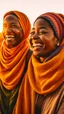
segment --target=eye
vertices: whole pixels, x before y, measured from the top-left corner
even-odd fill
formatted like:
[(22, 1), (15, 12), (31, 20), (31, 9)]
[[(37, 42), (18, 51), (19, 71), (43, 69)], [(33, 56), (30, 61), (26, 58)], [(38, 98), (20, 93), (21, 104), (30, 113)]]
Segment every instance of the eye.
[(31, 31), (30, 34), (30, 36), (35, 34), (35, 31)]
[(17, 28), (18, 26), (14, 24), (12, 24), (11, 27), (13, 28)]
[(40, 30), (39, 35), (43, 35), (47, 33), (46, 31), (41, 31)]

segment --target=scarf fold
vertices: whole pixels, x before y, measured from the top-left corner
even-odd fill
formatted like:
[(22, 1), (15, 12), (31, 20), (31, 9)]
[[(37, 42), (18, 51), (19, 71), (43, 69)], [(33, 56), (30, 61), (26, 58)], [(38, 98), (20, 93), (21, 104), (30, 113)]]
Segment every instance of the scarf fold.
[[(52, 58), (46, 62), (43, 61), (43, 63), (41, 63), (32, 55), (29, 61), (28, 68), (28, 70), (26, 73), (25, 77), (23, 78), (22, 85), (20, 86), (18, 98), (14, 109), (13, 112), (13, 114), (35, 114), (35, 104), (37, 92), (38, 94), (42, 94), (45, 95), (50, 93), (56, 90), (64, 81), (64, 56), (63, 58), (64, 52), (64, 44), (61, 49), (58, 53), (55, 53), (58, 55), (56, 55)], [(27, 73), (28, 72), (28, 74)]]
[(63, 57), (64, 52), (64, 48), (59, 52), (61, 53), (59, 53), (54, 57), (48, 61), (46, 62), (40, 63), (32, 54), (32, 58), (30, 59), (28, 72), (29, 78), (30, 83), (32, 87), (37, 93), (42, 94), (47, 94), (52, 92), (56, 90), (64, 80), (64, 75), (63, 77), (64, 73), (64, 55)]
[(1, 79), (3, 84), (6, 89), (10, 90), (14, 88), (18, 83), (21, 77), (24, 70), (25, 65), (26, 57), (28, 50), (29, 46), (28, 45), (28, 41), (27, 40), (23, 40), (23, 42), (22, 42), (17, 46), (13, 48), (9, 49), (6, 45), (5, 40), (3, 43), (4, 46), (1, 47), (1, 52), (2, 52), (0, 56), (1, 60), (1, 64), (0, 79)]

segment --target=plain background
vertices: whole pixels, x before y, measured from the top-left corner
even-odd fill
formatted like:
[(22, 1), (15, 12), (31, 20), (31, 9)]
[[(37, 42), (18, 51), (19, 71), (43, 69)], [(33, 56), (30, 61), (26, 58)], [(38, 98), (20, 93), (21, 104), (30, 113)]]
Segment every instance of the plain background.
[(2, 24), (3, 16), (7, 11), (14, 10), (18, 10), (25, 13), (29, 18), (31, 22), (32, 25), (33, 23), (37, 16), (38, 16), (43, 13), (48, 12), (54, 12), (63, 13), (64, 15), (64, 0), (0, 0), (0, 32), (2, 28)]

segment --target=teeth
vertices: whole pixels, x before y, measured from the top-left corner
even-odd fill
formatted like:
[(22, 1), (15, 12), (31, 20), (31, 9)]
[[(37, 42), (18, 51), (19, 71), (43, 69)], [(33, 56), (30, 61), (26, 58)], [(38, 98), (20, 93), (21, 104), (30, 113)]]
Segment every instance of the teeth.
[(36, 47), (43, 47), (41, 48), (45, 49), (45, 44), (35, 43), (33, 44), (33, 48)]
[(15, 36), (11, 35), (6, 35), (6, 38), (11, 38), (9, 37), (13, 38)]
[(35, 44), (34, 42), (33, 46), (41, 46), (43, 45), (39, 43)]

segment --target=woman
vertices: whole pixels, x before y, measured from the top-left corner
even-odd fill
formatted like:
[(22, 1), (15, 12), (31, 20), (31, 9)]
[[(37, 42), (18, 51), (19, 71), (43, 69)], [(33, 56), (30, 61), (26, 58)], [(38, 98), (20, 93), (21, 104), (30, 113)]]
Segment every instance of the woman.
[[(13, 112), (13, 114), (49, 114), (64, 114), (64, 93), (63, 95), (64, 89), (64, 75), (63, 77), (64, 71), (64, 58), (63, 56), (64, 50), (63, 46), (64, 47), (63, 39), (64, 35), (64, 19), (63, 15), (54, 13), (46, 13), (38, 17), (34, 23), (33, 28), (30, 34), (30, 41), (31, 47), (33, 50), (33, 54), (29, 62), (28, 67), (28, 76), (26, 71), (26, 75), (24, 77), (19, 90), (18, 96)], [(43, 19), (44, 17), (44, 21)]]
[(3, 22), (3, 30), (2, 32), (4, 40), (3, 41), (0, 52), (0, 69), (1, 67), (0, 72), (0, 109), (1, 114), (12, 114), (12, 112), (14, 109), (14, 107), (16, 103), (17, 98), (19, 95), (20, 86), (22, 85), (22, 79), (24, 76), (25, 75), (26, 77), (27, 63), (31, 53), (29, 49), (29, 46), (27, 38), (28, 38), (30, 31), (31, 25), (28, 17), (23, 13), (19, 11), (10, 11), (8, 12), (4, 15)]
[(29, 61), (28, 65), (28, 69), (26, 73), (26, 77), (25, 75), (22, 82), (22, 84), (20, 87), (19, 96), (18, 96), (16, 104), (14, 108), (13, 114), (64, 114), (64, 55), (63, 57), (64, 53), (64, 16), (61, 14), (59, 14), (50, 12), (41, 15), (36, 19), (33, 25), (33, 27), (30, 33), (29, 38), (31, 46), (31, 48), (33, 51), (33, 53)]
[[(29, 102), (31, 105), (31, 110), (29, 106), (28, 107), (30, 111), (31, 112), (27, 114), (64, 114), (64, 15), (55, 13), (53, 12), (48, 12), (39, 16), (35, 21), (33, 25), (33, 27), (30, 33), (30, 37), (29, 38), (31, 46), (33, 53), (29, 61), (28, 68), (28, 79), (30, 91), (29, 90), (30, 94), (27, 94), (29, 98), (30, 96)], [(30, 95), (32, 94), (32, 96)]]

